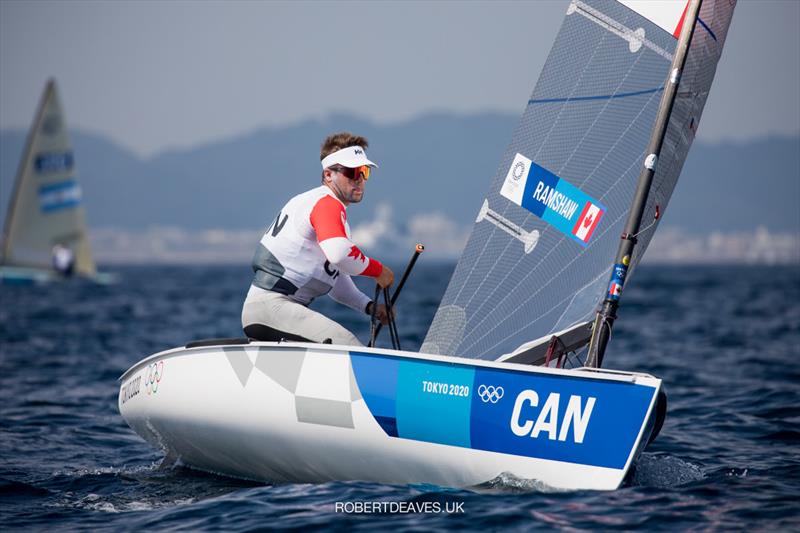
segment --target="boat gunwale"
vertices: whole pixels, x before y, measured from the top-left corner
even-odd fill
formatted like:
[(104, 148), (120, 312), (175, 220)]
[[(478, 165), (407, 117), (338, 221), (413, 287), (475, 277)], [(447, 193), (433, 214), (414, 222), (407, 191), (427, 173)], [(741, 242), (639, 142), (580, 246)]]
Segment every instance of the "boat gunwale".
[(599, 379), (656, 387), (660, 387), (662, 380), (650, 374), (618, 370), (583, 367), (572, 369), (563, 369), (535, 366), (519, 363), (466, 358), (462, 357), (395, 350), (387, 348), (372, 348), (363, 346), (340, 345), (297, 342), (281, 342), (255, 341), (248, 344), (225, 344), (188, 348), (181, 346), (161, 351), (146, 357), (133, 365), (119, 377), (118, 381), (122, 382), (142, 367), (157, 359), (182, 356), (194, 352), (220, 351), (225, 348), (245, 349), (249, 347), (264, 348), (277, 348), (299, 350), (329, 351), (339, 353), (359, 352), (377, 356), (417, 360), (468, 366), (489, 368), (506, 371), (518, 371), (536, 374), (545, 374), (582, 379), (594, 380)]

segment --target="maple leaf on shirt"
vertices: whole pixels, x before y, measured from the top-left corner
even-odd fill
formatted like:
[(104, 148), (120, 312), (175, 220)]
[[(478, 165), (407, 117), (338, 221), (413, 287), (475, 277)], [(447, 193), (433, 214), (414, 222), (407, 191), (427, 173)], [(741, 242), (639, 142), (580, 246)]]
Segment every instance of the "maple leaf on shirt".
[(353, 245), (351, 248), (350, 252), (347, 257), (352, 257), (357, 260), (359, 260), (360, 259), (363, 263), (364, 262), (366, 258), (364, 254), (357, 246)]

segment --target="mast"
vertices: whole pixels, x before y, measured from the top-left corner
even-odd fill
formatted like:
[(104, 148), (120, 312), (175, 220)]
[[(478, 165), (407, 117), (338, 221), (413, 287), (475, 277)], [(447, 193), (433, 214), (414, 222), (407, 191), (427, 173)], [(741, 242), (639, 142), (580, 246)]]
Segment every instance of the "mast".
[(585, 365), (597, 368), (601, 367), (604, 355), (615, 319), (622, 290), (637, 240), (642, 218), (665, 137), (669, 121), (688, 54), (701, 6), (703, 0), (691, 0), (687, 7), (679, 40), (662, 97), (644, 163), (615, 260), (607, 292), (601, 308), (597, 313)]

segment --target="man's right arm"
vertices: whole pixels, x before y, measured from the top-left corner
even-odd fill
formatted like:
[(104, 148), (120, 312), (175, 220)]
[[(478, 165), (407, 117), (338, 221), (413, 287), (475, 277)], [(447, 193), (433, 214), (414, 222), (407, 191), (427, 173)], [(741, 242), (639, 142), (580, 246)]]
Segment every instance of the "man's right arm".
[(390, 286), (394, 278), (393, 272), (374, 258), (367, 257), (347, 236), (344, 224), (346, 214), (343, 206), (339, 201), (329, 196), (324, 196), (315, 205), (310, 214), (310, 222), (316, 233), (318, 242), (328, 261), (347, 275), (361, 275), (375, 278), (379, 285), (383, 287)]

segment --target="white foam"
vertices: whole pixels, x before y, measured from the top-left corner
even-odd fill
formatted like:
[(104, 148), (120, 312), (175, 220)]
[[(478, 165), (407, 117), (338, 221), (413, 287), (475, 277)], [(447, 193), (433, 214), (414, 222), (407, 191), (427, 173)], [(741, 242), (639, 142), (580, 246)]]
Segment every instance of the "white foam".
[(479, 492), (522, 493), (532, 492), (543, 493), (548, 493), (569, 492), (568, 490), (556, 488), (536, 479), (531, 479), (521, 478), (507, 472), (503, 472), (495, 478), (473, 488), (475, 490)]

